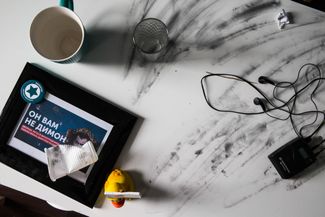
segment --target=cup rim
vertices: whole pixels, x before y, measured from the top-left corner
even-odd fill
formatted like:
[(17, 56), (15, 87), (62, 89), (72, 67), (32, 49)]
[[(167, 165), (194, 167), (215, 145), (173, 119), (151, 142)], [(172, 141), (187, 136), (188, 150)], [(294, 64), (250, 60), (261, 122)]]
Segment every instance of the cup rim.
[(132, 36), (133, 43), (136, 48), (137, 48), (142, 52), (146, 54), (156, 54), (162, 51), (166, 46), (163, 48), (157, 51), (153, 52), (149, 52), (145, 51), (139, 47), (137, 46), (135, 38), (135, 32), (139, 25), (145, 21), (151, 20), (155, 20), (159, 22), (164, 25), (166, 32), (168, 40), (169, 40), (168, 29), (166, 24), (159, 19), (158, 18), (150, 17), (148, 18), (143, 19), (139, 22), (138, 22), (134, 29)]
[[(43, 57), (51, 61), (56, 62), (63, 62), (68, 60), (75, 56), (80, 50), (84, 43), (85, 37), (85, 31), (84, 26), (79, 16), (73, 11), (65, 7), (61, 6), (51, 6), (53, 7), (49, 7), (42, 10), (34, 17), (30, 26), (30, 29), (29, 34), (31, 43), (33, 47), (37, 52), (39, 54)], [(39, 16), (47, 11), (52, 10), (57, 10), (57, 9), (66, 11), (68, 13), (76, 20), (79, 25), (79, 26), (81, 29), (82, 36), (78, 49), (76, 49), (74, 53), (73, 53), (67, 57), (59, 59), (53, 59), (46, 56), (40, 52), (34, 44), (33, 40), (32, 39), (32, 30), (34, 23)]]

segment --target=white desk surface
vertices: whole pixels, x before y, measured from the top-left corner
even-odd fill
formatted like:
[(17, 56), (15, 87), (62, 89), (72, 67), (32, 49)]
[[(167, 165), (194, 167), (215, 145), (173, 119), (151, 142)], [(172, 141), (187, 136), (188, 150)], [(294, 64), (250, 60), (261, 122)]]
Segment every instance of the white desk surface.
[[(81, 62), (67, 65), (52, 63), (38, 55), (32, 48), (29, 38), (29, 27), (34, 16), (41, 10), (56, 4), (56, 0), (10, 1), (2, 0), (0, 10), (1, 19), (0, 62), (0, 110), (4, 106), (26, 62), (36, 63), (108, 100), (121, 106), (143, 118), (143, 122), (137, 125), (136, 133), (128, 142), (115, 166), (130, 171), (134, 175), (138, 190), (143, 193), (143, 200), (127, 201), (123, 209), (116, 209), (101, 195), (95, 208), (91, 209), (27, 177), (0, 163), (0, 183), (92, 217), (127, 216), (173, 217), (180, 216), (211, 216), (234, 217), (240, 216), (261, 217), (323, 217), (325, 212), (324, 199), (325, 164), (321, 157), (317, 166), (299, 179), (281, 180), (266, 156), (295, 136), (289, 122), (275, 121), (265, 115), (250, 117), (216, 112), (209, 108), (204, 100), (200, 85), (200, 79), (208, 71), (219, 73), (234, 73), (256, 81), (259, 75), (268, 75), (276, 79), (294, 79), (300, 66), (308, 62), (319, 64), (324, 71), (325, 23), (325, 13), (285, 0), (280, 1), (266, 0), (166, 0), (107, 0), (75, 1), (75, 12), (80, 16), (90, 36), (91, 49)], [(143, 17), (156, 17), (168, 24), (171, 38), (175, 42), (163, 62), (156, 63), (139, 62), (137, 58), (130, 55), (130, 37), (133, 27)], [(292, 13), (294, 21), (283, 30), (278, 29), (275, 18), (282, 8)], [(227, 87), (220, 87), (221, 94)]]

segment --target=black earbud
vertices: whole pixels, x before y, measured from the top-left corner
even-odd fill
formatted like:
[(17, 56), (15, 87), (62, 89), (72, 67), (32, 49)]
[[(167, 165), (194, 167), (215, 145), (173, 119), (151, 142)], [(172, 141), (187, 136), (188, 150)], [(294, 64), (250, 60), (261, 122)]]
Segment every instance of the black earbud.
[(257, 105), (261, 106), (262, 109), (265, 113), (267, 109), (266, 110), (266, 105), (264, 101), (260, 98), (256, 97), (253, 101), (255, 105)]
[(258, 82), (262, 84), (268, 84), (275, 85), (275, 82), (264, 76), (260, 76), (258, 79)]

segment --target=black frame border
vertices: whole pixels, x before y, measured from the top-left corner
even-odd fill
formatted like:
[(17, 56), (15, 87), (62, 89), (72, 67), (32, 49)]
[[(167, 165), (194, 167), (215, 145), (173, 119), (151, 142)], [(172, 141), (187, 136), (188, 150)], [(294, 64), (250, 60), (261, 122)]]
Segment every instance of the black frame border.
[[(29, 63), (27, 63), (2, 111), (0, 118), (0, 162), (26, 175), (51, 188), (56, 190), (69, 197), (89, 207), (93, 207), (103, 187), (109, 172), (113, 169), (115, 163), (137, 120), (136, 116), (120, 108), (97, 97), (92, 94)], [(69, 177), (65, 177), (53, 182), (49, 178), (47, 166), (35, 159), (7, 145), (11, 135), (26, 105), (20, 95), (20, 88), (27, 80), (36, 80), (43, 84), (45, 90), (59, 98), (113, 125), (113, 129), (105, 143), (97, 161), (87, 179), (85, 185)]]

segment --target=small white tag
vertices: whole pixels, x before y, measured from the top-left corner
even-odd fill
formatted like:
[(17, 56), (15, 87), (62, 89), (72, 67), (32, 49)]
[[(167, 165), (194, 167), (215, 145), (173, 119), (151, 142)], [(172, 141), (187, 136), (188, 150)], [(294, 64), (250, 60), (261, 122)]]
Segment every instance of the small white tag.
[(141, 197), (141, 196), (140, 192), (104, 192), (105, 196), (107, 196), (109, 198), (127, 198), (140, 199)]

